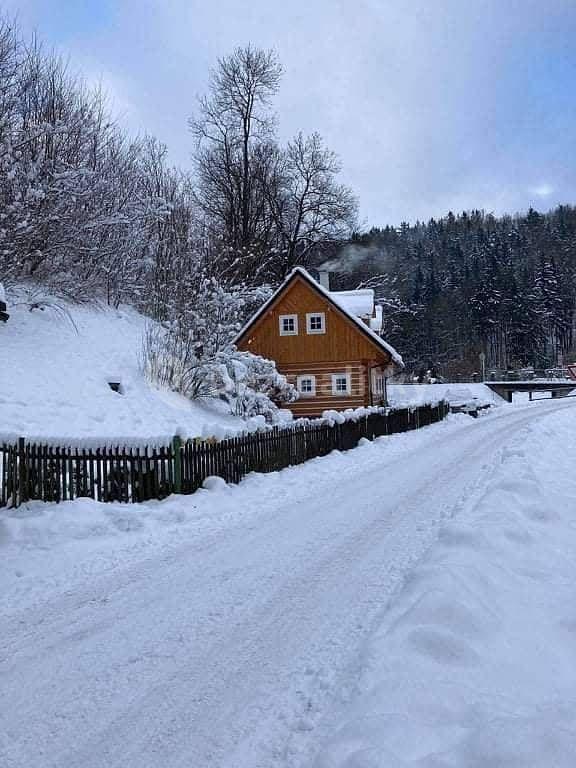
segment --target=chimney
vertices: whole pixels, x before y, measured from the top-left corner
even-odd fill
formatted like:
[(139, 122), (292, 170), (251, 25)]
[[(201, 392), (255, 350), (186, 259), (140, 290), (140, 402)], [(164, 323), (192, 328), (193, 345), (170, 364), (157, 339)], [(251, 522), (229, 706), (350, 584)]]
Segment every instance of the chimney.
[(318, 269), (319, 281), (320, 284), (325, 290), (330, 291), (330, 272), (325, 269)]

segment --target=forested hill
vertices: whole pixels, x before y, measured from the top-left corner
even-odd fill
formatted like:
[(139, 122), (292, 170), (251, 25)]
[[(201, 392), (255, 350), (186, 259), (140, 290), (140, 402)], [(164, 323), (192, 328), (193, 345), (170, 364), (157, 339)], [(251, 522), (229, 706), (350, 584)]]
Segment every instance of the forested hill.
[(546, 215), (531, 210), (525, 215), (498, 217), (478, 211), (464, 213), (410, 226), (376, 228), (355, 238), (333, 265), (339, 272), (339, 282), (350, 286), (368, 282), (376, 286), (387, 307), (388, 337), (400, 349), (411, 368), (434, 367), (449, 374), (470, 373), (479, 368), (478, 354), (486, 352), (488, 368), (533, 365), (538, 368), (554, 366), (575, 355), (576, 266), (576, 207), (561, 206)]

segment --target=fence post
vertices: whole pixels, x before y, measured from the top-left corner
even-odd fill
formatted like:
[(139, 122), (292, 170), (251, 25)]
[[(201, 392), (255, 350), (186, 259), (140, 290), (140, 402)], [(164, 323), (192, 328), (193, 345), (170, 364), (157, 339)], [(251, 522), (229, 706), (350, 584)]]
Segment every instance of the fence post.
[(26, 486), (27, 470), (26, 461), (25, 438), (21, 437), (18, 440), (18, 486), (15, 490), (15, 496), (17, 500), (16, 506), (18, 507), (21, 503), (27, 501)]
[(174, 475), (174, 493), (180, 494), (182, 491), (182, 445), (181, 437), (178, 435), (174, 435), (172, 442)]

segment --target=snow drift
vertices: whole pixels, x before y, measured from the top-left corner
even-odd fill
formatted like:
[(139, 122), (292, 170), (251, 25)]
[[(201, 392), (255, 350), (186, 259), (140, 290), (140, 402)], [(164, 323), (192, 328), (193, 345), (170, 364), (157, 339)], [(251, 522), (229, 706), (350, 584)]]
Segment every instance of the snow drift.
[[(0, 324), (0, 437), (19, 435), (32, 439), (84, 438), (103, 442), (108, 437), (125, 444), (138, 439), (151, 443), (166, 443), (176, 433), (186, 436), (215, 436), (251, 428), (252, 424), (230, 414), (228, 406), (216, 398), (192, 401), (171, 391), (155, 389), (142, 376), (139, 360), (147, 319), (129, 307), (117, 310), (68, 305), (65, 310), (33, 309), (15, 303), (10, 307), (11, 317), (7, 324)], [(119, 392), (111, 390), (110, 383), (119, 384)]]
[(576, 717), (571, 703), (576, 689), (574, 585), (576, 581), (576, 530), (572, 516), (576, 507), (575, 444), (576, 412), (563, 412), (535, 422), (492, 458), (493, 479), (488, 489), (453, 522), (447, 525), (426, 559), (413, 571), (367, 647), (358, 694), (335, 733), (314, 764), (314, 768), (546, 768), (572, 768), (576, 763)]

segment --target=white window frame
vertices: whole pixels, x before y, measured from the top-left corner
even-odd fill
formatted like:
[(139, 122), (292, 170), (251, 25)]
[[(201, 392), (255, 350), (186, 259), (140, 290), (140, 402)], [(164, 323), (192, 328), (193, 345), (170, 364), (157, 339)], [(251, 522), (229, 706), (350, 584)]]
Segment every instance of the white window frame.
[(379, 395), (384, 394), (384, 373), (374, 373), (373, 378), (373, 389), (374, 393)]
[[(341, 396), (351, 396), (351, 377), (349, 373), (343, 372), (339, 373), (332, 374), (331, 378), (332, 384), (332, 395)], [(346, 383), (346, 391), (344, 391), (337, 389), (337, 380), (345, 377)]]
[[(306, 314), (307, 330), (307, 334), (312, 335), (326, 334), (326, 317), (324, 312), (313, 312)], [(321, 318), (321, 329), (312, 329), (312, 318), (317, 318), (317, 317)]]
[[(297, 376), (297, 390), (301, 397), (314, 397), (316, 394), (316, 379), (315, 375), (309, 374), (303, 374)], [(312, 382), (312, 387), (311, 391), (303, 391), (301, 388), (301, 384), (304, 380)]]
[[(280, 336), (294, 336), (298, 335), (298, 314), (283, 314), (279, 316), (279, 330)], [(294, 330), (284, 330), (284, 320), (294, 320)]]

